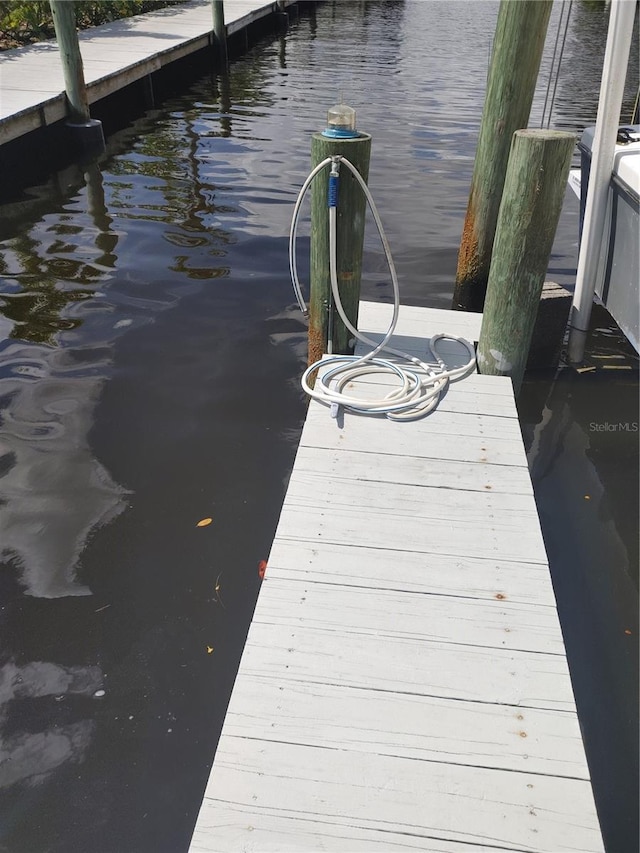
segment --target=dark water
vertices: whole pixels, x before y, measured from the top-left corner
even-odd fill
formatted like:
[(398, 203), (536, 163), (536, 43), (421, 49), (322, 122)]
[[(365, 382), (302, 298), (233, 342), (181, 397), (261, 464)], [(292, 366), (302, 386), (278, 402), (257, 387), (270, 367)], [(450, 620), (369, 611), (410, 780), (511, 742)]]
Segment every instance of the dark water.
[[(269, 551), (306, 407), (297, 383), (305, 358), (305, 331), (288, 283), (287, 233), (293, 202), (308, 170), (310, 138), (340, 94), (358, 110), (359, 127), (374, 134), (370, 184), (388, 230), (405, 302), (449, 308), (498, 3), (408, 2), (324, 3), (232, 64), (228, 78), (206, 77), (111, 139), (105, 159), (82, 172), (72, 168), (0, 209), (0, 266), (4, 278), (0, 319), (0, 544), (0, 851), (7, 853), (175, 853), (188, 847), (260, 582), (256, 565)], [(637, 359), (625, 351), (608, 318), (597, 316), (585, 370), (528, 376), (519, 404), (608, 853), (637, 849), (637, 432)], [(606, 10), (598, 3), (575, 2), (552, 123), (580, 130), (595, 117)], [(550, 266), (550, 277), (568, 283), (576, 267), (578, 203), (568, 194)], [(366, 241), (364, 296), (389, 301), (391, 288), (373, 231)], [(530, 123), (540, 124), (547, 82), (543, 69)], [(632, 109), (638, 62), (634, 56), (625, 108)], [(558, 12), (554, 9), (544, 66), (549, 68)], [(600, 429), (605, 424), (629, 423), (629, 429)]]
[[(530, 375), (525, 381), (518, 406), (544, 536), (601, 825), (608, 851), (634, 851), (638, 845), (638, 396), (637, 356), (627, 353), (624, 344), (606, 325), (593, 336), (586, 357), (595, 368), (583, 374), (566, 369), (553, 376)], [(607, 323), (605, 311), (596, 309), (594, 319)]]

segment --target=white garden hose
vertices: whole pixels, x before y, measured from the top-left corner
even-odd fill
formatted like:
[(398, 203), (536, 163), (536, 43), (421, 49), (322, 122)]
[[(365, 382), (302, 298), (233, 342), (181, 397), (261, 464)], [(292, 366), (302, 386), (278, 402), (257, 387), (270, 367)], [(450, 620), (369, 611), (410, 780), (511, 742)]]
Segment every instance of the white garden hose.
[[(309, 396), (331, 407), (334, 415), (341, 406), (356, 413), (383, 414), (391, 420), (409, 420), (425, 415), (434, 408), (450, 380), (463, 377), (475, 367), (475, 354), (473, 346), (463, 338), (446, 334), (433, 335), (427, 345), (433, 360), (432, 364), (388, 345), (397, 325), (400, 303), (398, 281), (389, 246), (377, 209), (366, 183), (350, 161), (341, 156), (327, 157), (313, 169), (302, 186), (295, 205), (291, 223), (289, 247), (290, 269), (294, 291), (299, 305), (305, 316), (307, 311), (298, 276), (296, 260), (296, 239), (299, 214), (303, 198), (316, 175), (330, 165), (332, 176), (337, 176), (340, 163), (346, 165), (358, 181), (366, 197), (379, 233), (391, 275), (394, 299), (392, 319), (382, 341), (377, 343), (360, 332), (352, 325), (342, 305), (337, 278), (336, 235), (336, 205), (329, 205), (329, 253), (331, 289), (335, 306), (346, 328), (360, 341), (373, 349), (363, 356), (337, 355), (330, 354), (310, 365), (305, 371), (301, 380), (302, 387)], [(376, 374), (391, 374), (398, 378), (399, 384), (382, 397), (367, 398), (344, 392), (345, 387), (355, 379)], [(450, 370), (437, 352), (437, 343), (444, 338), (457, 341), (466, 348), (470, 359), (462, 366)], [(387, 359), (376, 357), (383, 350), (402, 358), (406, 364), (400, 365)], [(314, 388), (309, 383), (309, 376), (318, 370)]]

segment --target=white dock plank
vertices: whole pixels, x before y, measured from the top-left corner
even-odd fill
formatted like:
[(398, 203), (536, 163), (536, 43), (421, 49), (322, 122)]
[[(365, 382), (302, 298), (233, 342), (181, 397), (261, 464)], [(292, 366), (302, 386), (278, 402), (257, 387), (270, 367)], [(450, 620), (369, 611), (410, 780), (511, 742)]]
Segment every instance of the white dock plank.
[[(478, 414), (491, 414), (495, 417), (517, 419), (517, 412), (512, 396), (501, 393), (486, 393), (482, 390), (474, 387), (475, 376), (470, 376), (467, 384), (466, 380), (452, 384), (444, 393), (438, 405), (438, 409), (446, 412)], [(372, 387), (382, 388), (386, 387), (390, 389), (392, 385), (396, 384), (390, 376), (385, 376), (375, 383), (366, 378), (356, 380), (348, 384), (349, 392), (366, 396), (370, 396)]]
[[(268, 582), (277, 586), (266, 599), (259, 616), (260, 620), (270, 624), (327, 631), (339, 631), (347, 624), (351, 633), (363, 636), (376, 636), (412, 640), (421, 643), (434, 641), (559, 655), (563, 655), (564, 647), (555, 609), (497, 599), (489, 600), (440, 595), (436, 600), (424, 601), (423, 596), (410, 592), (351, 587), (347, 592), (342, 586), (309, 582), (303, 583), (270, 577)], [(425, 608), (429, 608), (429, 617), (425, 618)]]
[(561, 656), (451, 642), (419, 640), (383, 634), (362, 634), (345, 627), (341, 630), (291, 626), (276, 623), (257, 611), (247, 639), (245, 655), (239, 677), (259, 675), (290, 679), (311, 684), (331, 684), (398, 693), (566, 712), (574, 713), (573, 698), (565, 659)]
[(227, 715), (226, 734), (250, 739), (258, 733), (270, 741), (329, 747), (340, 744), (342, 749), (433, 761), (541, 774), (553, 773), (561, 777), (586, 779), (580, 730), (574, 715), (541, 710), (370, 690), (329, 684), (310, 685), (300, 682), (275, 679), (260, 675), (238, 681)]
[[(405, 336), (409, 336), (419, 341), (434, 334), (445, 333), (464, 337), (471, 342), (478, 340), (483, 316), (479, 313), (455, 311), (433, 308), (426, 309), (422, 307), (402, 305), (397, 333), (398, 340)], [(392, 315), (392, 305), (370, 302), (361, 302), (359, 313), (359, 328), (366, 334), (378, 334), (386, 330)]]
[[(340, 853), (403, 853), (410, 850), (425, 852), (425, 838), (415, 835), (387, 832), (347, 826), (333, 826), (324, 822), (319, 828), (317, 820), (301, 816), (285, 822), (280, 815), (262, 814), (258, 827), (254, 826), (254, 808), (226, 802), (224, 806), (232, 821), (223, 825), (215, 811), (203, 813), (196, 827), (189, 853), (229, 853), (233, 851), (254, 851), (258, 853), (302, 853), (319, 850)], [(429, 839), (429, 853), (461, 853), (459, 844), (441, 840)], [(470, 853), (494, 853), (495, 849), (481, 846), (465, 847)]]
[[(301, 447), (310, 447), (355, 450), (374, 454), (391, 452), (397, 457), (407, 455), (414, 457), (515, 466), (520, 466), (528, 472), (527, 462), (518, 421), (514, 418), (502, 418), (470, 412), (466, 413), (447, 412), (442, 404), (437, 410), (437, 415), (432, 414), (416, 422), (411, 432), (407, 431), (404, 424), (386, 420), (384, 429), (380, 429), (381, 417), (370, 417), (365, 420), (346, 411), (340, 421), (330, 418), (327, 409), (321, 406), (310, 406), (300, 442)], [(357, 431), (351, 427), (357, 423)]]
[(472, 461), (446, 460), (435, 457), (400, 455), (388, 452), (373, 453), (361, 450), (312, 448), (301, 446), (296, 457), (296, 472), (327, 478), (345, 478), (382, 484), (413, 485), (437, 488), (526, 495), (530, 494), (530, 481), (528, 471), (523, 467), (487, 463), (477, 459)]
[[(597, 820), (587, 810), (591, 794), (589, 782), (387, 756), (371, 752), (359, 753), (355, 762), (353, 752), (339, 748), (321, 748), (227, 736), (219, 747), (216, 765), (219, 781), (218, 796), (212, 797), (209, 818), (218, 831), (218, 846), (204, 849), (228, 850), (295, 849), (297, 830), (314, 828), (315, 845), (296, 849), (350, 851), (343, 838), (333, 844), (325, 830), (347, 829), (357, 837), (361, 830), (377, 830), (381, 837), (396, 845), (405, 835), (422, 839), (422, 850), (432, 850), (431, 841), (441, 842), (496, 850), (588, 853), (599, 849)], [(277, 819), (278, 844), (270, 847), (260, 840), (264, 817)], [(244, 820), (228, 823), (226, 806), (250, 808)], [(234, 798), (239, 787), (247, 791), (246, 801)], [(281, 847), (283, 838), (292, 846)]]
[[(510, 851), (546, 853), (603, 851), (545, 552), (509, 379), (475, 376), (452, 385), (434, 413), (410, 424), (348, 414), (334, 421), (316, 402), (310, 406), (262, 587), (190, 851), (297, 851)], [(400, 333), (416, 353), (424, 344), (407, 339), (446, 328), (475, 341), (479, 330), (480, 316), (411, 308), (401, 315)], [(388, 320), (388, 306), (361, 305), (361, 326), (378, 335)]]
[(536, 604), (555, 608), (555, 600), (551, 586), (548, 582), (548, 568), (544, 563), (519, 563), (465, 556), (432, 555), (406, 551), (400, 554), (395, 550), (340, 544), (323, 543), (322, 547), (309, 547), (308, 543), (281, 539), (274, 541), (269, 559), (268, 577), (341, 585), (443, 595), (455, 595), (463, 597)]
[(533, 496), (456, 491), (411, 485), (386, 484), (383, 489), (369, 483), (344, 479), (329, 481), (293, 470), (278, 530), (281, 538), (303, 540), (316, 544), (350, 542), (356, 545), (438, 554), (500, 558), (526, 562), (547, 561)]

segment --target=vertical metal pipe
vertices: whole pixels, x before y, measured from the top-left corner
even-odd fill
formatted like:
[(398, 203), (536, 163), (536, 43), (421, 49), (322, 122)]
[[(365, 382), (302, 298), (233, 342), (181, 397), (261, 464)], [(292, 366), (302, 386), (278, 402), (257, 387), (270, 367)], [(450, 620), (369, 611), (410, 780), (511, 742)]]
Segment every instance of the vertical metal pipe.
[(633, 0), (612, 0), (595, 130), (593, 142), (590, 173), (572, 309), (569, 323), (570, 327), (568, 355), (571, 362), (580, 362), (583, 357), (595, 289), (599, 257), (602, 244), (609, 190), (614, 160), (617, 131), (620, 120), (626, 73), (631, 43), (636, 4)]

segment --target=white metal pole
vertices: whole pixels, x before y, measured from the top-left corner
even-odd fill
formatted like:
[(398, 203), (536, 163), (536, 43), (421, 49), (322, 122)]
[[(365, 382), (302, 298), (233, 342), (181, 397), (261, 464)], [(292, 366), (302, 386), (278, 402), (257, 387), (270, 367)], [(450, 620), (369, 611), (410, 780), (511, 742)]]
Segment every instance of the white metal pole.
[(612, 0), (595, 130), (592, 148), (591, 164), (580, 249), (576, 277), (576, 283), (570, 320), (569, 347), (568, 355), (571, 362), (580, 362), (583, 357), (596, 283), (596, 276), (604, 227), (610, 182), (614, 161), (617, 132), (619, 123), (636, 6), (636, 0)]

